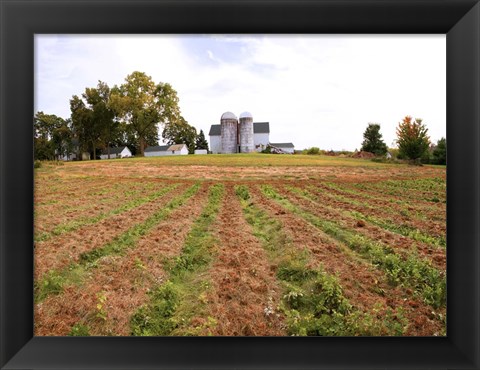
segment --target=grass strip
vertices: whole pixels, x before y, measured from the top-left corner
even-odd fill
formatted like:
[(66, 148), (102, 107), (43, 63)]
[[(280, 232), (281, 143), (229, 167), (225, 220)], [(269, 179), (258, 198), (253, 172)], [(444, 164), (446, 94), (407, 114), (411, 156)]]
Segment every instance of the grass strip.
[(363, 199), (384, 202), (390, 202), (394, 208), (393, 209), (398, 211), (402, 216), (409, 217), (415, 217), (421, 220), (445, 221), (445, 217), (438, 216), (438, 208), (434, 205), (423, 205), (402, 200), (397, 199), (377, 192), (375, 196), (366, 192), (363, 190), (372, 191), (371, 189), (367, 189), (363, 184), (352, 184), (353, 188), (347, 188), (345, 185), (341, 186), (339, 184), (323, 182), (322, 186), (332, 189), (345, 194), (360, 197)]
[[(414, 227), (407, 225), (393, 222), (392, 220), (382, 219), (373, 216), (365, 215), (358, 211), (349, 211), (344, 213), (349, 217), (362, 220), (367, 221), (385, 230), (405, 236), (417, 241), (428, 244), (433, 246), (446, 248), (446, 238), (429, 235)], [(318, 204), (319, 197), (313, 194), (307, 190), (289, 186), (288, 189), (306, 199), (314, 202)], [(368, 207), (356, 201), (340, 196), (329, 194), (328, 197), (342, 201), (342, 202), (356, 206), (373, 209), (373, 207)], [(323, 206), (325, 207), (330, 209), (330, 207)], [(333, 210), (336, 212), (339, 210)]]
[(428, 244), (437, 247), (446, 248), (446, 238), (439, 236), (434, 236), (427, 234), (416, 228), (403, 224), (397, 224), (392, 221), (382, 220), (372, 216), (362, 214), (361, 212), (356, 211), (348, 212), (352, 217), (366, 221), (371, 223), (386, 230), (399, 234), (403, 236), (408, 237), (416, 241)]
[(431, 265), (429, 261), (421, 258), (414, 252), (410, 252), (403, 258), (394, 252), (393, 248), (378, 242), (340, 226), (337, 222), (324, 220), (304, 210), (276, 192), (271, 186), (261, 186), (262, 193), (288, 210), (300, 216), (313, 225), (347, 246), (385, 272), (390, 283), (410, 288), (423, 299), (425, 303), (435, 308), (444, 307), (446, 303), (446, 275)]
[(165, 262), (166, 269), (169, 273), (169, 279), (154, 289), (149, 294), (149, 302), (141, 306), (131, 317), (130, 324), (132, 335), (141, 336), (190, 335), (195, 335), (216, 325), (215, 319), (208, 317), (206, 321), (192, 327), (191, 321), (194, 316), (205, 314), (206, 300), (206, 293), (212, 284), (203, 276), (215, 258), (215, 251), (218, 241), (212, 234), (212, 225), (217, 216), (224, 191), (223, 185), (217, 184), (210, 188), (208, 200), (201, 214), (195, 221), (186, 239), (180, 255)]
[(42, 233), (34, 238), (34, 241), (38, 242), (47, 240), (54, 236), (56, 236), (79, 229), (81, 227), (94, 224), (108, 217), (116, 215), (133, 209), (146, 203), (151, 202), (166, 194), (178, 186), (178, 184), (174, 184), (163, 188), (161, 190), (149, 195), (138, 199), (134, 199), (118, 208), (112, 210), (108, 212), (102, 213), (94, 217), (83, 218), (59, 225), (53, 229), (50, 233), (46, 232)]
[[(276, 274), (282, 289), (282, 299), (278, 309), (286, 316), (287, 334), (297, 336), (330, 336), (363, 335), (367, 336), (384, 335), (402, 335), (408, 324), (400, 309), (394, 311), (389, 308), (385, 310), (378, 305), (373, 308), (371, 313), (361, 312), (353, 306), (343, 294), (342, 288), (336, 276), (326, 273), (322, 267), (313, 268), (308, 265), (311, 259), (310, 253), (306, 248), (302, 249), (296, 248), (284, 232), (280, 221), (269, 216), (266, 212), (255, 205), (251, 200), (248, 189), (244, 184), (235, 188), (237, 195), (240, 199), (244, 215), (247, 221), (252, 227), (253, 233), (260, 241), (268, 256), (271, 263), (277, 267)], [(266, 314), (274, 314), (270, 307)], [(382, 320), (376, 317), (381, 312)]]
[[(426, 191), (419, 190), (414, 188), (405, 187), (400, 184), (394, 184), (390, 182), (386, 181), (379, 183), (368, 183), (368, 187), (365, 183), (354, 184), (355, 187), (369, 191), (374, 191), (379, 192), (385, 194), (396, 196), (400, 196), (414, 201), (417, 200), (433, 203), (446, 203), (446, 192)], [(419, 192), (422, 194), (415, 193), (413, 192)]]
[(161, 221), (169, 216), (172, 211), (182, 205), (199, 190), (201, 184), (197, 183), (187, 189), (184, 193), (174, 198), (161, 209), (148, 218), (145, 222), (132, 226), (131, 228), (116, 237), (110, 242), (103, 246), (81, 254), (78, 263), (72, 263), (66, 268), (59, 271), (55, 270), (50, 271), (42, 278), (35, 283), (34, 289), (36, 302), (40, 302), (51, 294), (58, 294), (62, 292), (65, 285), (72, 284), (80, 284), (88, 270), (97, 266), (97, 261), (102, 257), (109, 255), (118, 255), (124, 252), (128, 248), (133, 247), (139, 238), (146, 234), (152, 228)]

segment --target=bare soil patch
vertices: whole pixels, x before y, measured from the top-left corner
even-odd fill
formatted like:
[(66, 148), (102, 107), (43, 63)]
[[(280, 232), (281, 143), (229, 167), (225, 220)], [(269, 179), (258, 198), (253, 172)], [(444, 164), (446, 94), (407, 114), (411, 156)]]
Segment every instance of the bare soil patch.
[(212, 334), (226, 336), (269, 336), (284, 335), (280, 318), (275, 314), (270, 315), (266, 309), (277, 306), (279, 302), (279, 287), (265, 253), (259, 242), (252, 234), (250, 226), (244, 219), (241, 207), (232, 185), (227, 185), (224, 199), (217, 222), (218, 236), (221, 242), (221, 247), (217, 260), (210, 271), (211, 276), (214, 286), (214, 292), (209, 298), (211, 316), (217, 320), (218, 324)]
[[(166, 274), (162, 265), (165, 259), (179, 254), (180, 250), (194, 220), (199, 216), (207, 198), (207, 188), (205, 184), (195, 196), (189, 199), (184, 206), (173, 211), (169, 218), (161, 222), (146, 235), (139, 240), (134, 249), (129, 249), (124, 256), (108, 256), (101, 258), (98, 262), (98, 268), (92, 270), (85, 283), (81, 286), (68, 286), (62, 295), (52, 296), (43, 302), (36, 305), (35, 314), (35, 335), (68, 335), (75, 324), (88, 325), (90, 335), (107, 335), (126, 336), (130, 335), (129, 320), (134, 311), (145, 302), (147, 293), (153, 286), (163, 283)], [(105, 297), (104, 307), (105, 317), (99, 317), (97, 307), (100, 295)]]

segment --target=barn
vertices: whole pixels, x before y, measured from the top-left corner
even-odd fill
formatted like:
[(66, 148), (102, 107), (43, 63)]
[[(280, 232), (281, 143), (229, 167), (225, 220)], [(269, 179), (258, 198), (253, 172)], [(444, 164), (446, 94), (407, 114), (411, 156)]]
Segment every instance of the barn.
[(144, 152), (144, 155), (147, 157), (159, 156), (180, 155), (188, 155), (188, 149), (186, 144), (175, 144), (173, 145), (151, 146), (147, 147)]
[(294, 153), (294, 147), (293, 143), (270, 143), (269, 146), (274, 149), (278, 149), (280, 152), (292, 154)]
[[(253, 138), (254, 150), (258, 152), (262, 151), (267, 147), (269, 143), (269, 139), (270, 131), (269, 122), (253, 122)], [(210, 149), (213, 154), (217, 154), (222, 153), (221, 124), (213, 125), (212, 124), (209, 132), (210, 144)]]
[[(132, 153), (131, 152), (127, 146), (123, 146), (125, 147), (119, 147), (109, 148), (110, 158), (110, 159), (117, 158), (124, 158), (131, 157)], [(108, 149), (103, 149), (100, 155), (100, 159), (108, 159)]]

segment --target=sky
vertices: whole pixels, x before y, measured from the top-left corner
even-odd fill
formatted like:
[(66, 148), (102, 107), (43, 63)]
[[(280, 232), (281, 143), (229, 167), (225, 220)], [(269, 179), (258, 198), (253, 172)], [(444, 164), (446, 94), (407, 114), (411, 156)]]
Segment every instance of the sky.
[(73, 95), (81, 95), (87, 87), (95, 87), (100, 80), (111, 86), (122, 84), (127, 76), (135, 71), (145, 72), (156, 83), (170, 83), (177, 92), (181, 114), (199, 132), (202, 128), (207, 138), (211, 124), (219, 124), (222, 113), (230, 110), (238, 117), (244, 110), (252, 113), (254, 122), (270, 122), (270, 141), (274, 143), (292, 142), (296, 149), (316, 147), (326, 150), (351, 150), (360, 149), (367, 123), (378, 123), (385, 142), (389, 147), (395, 146), (397, 124), (407, 115), (423, 119), (433, 144), (446, 135), (446, 35), (46, 35), (36, 34), (35, 39), (35, 110), (65, 118), (70, 117), (69, 101)]

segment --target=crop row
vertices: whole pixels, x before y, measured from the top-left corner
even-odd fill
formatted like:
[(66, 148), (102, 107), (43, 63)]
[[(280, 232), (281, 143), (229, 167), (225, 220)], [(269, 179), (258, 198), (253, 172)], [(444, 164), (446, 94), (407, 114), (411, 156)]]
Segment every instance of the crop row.
[[(443, 270), (413, 248), (416, 242), (438, 247), (442, 246), (439, 241), (419, 240), (423, 234), (401, 236), (412, 241), (412, 249), (400, 248), (377, 239), (365, 227), (352, 227), (352, 220), (362, 220), (393, 233), (403, 234), (401, 230), (389, 230), (390, 221), (375, 217), (340, 210), (328, 209), (329, 205), (319, 203), (312, 189), (251, 184), (247, 185), (196, 183), (188, 187), (168, 186), (156, 191), (156, 197), (136, 198), (104, 214), (81, 220), (58, 235), (53, 233), (44, 242), (46, 247), (60, 237), (71, 236), (142, 207), (149, 207), (143, 218), (135, 218), (111, 239), (92, 248), (80, 249), (69, 264), (56, 267), (37, 277), (35, 282), (36, 330), (43, 335), (56, 328), (52, 315), (68, 312), (69, 317), (58, 330), (64, 335), (290, 335), (391, 335), (442, 334), (445, 330), (446, 276)], [(130, 285), (135, 297), (122, 315), (118, 307), (124, 305), (121, 292)], [(85, 296), (85, 304), (74, 307), (70, 301)], [(350, 270), (355, 270), (367, 277), (364, 281), (355, 279)], [(133, 271), (124, 271), (128, 278), (120, 276), (119, 266), (126, 266)], [(169, 226), (170, 244), (163, 240), (167, 234), (159, 234)], [(209, 189), (204, 201), (198, 201), (202, 196), (201, 188)], [(296, 235), (299, 231), (297, 224), (305, 228), (305, 233)], [(182, 214), (187, 214), (188, 221), (182, 222)], [(175, 228), (185, 230), (174, 236)], [(436, 253), (445, 253), (442, 247)], [(100, 287), (94, 283), (104, 281)], [(165, 201), (158, 202), (166, 194)]]

